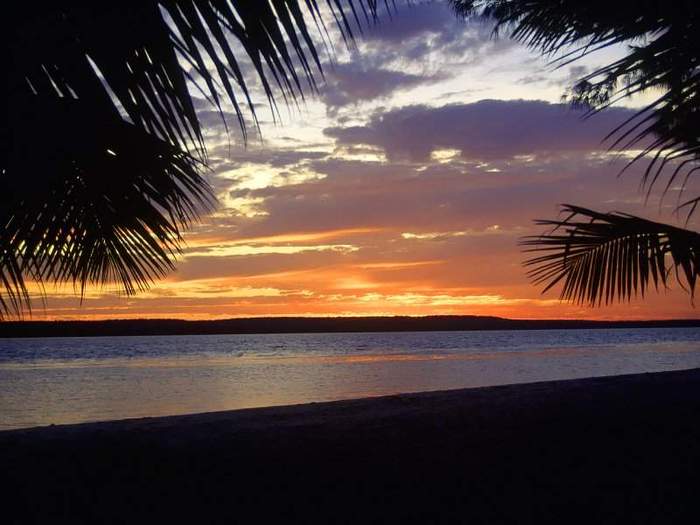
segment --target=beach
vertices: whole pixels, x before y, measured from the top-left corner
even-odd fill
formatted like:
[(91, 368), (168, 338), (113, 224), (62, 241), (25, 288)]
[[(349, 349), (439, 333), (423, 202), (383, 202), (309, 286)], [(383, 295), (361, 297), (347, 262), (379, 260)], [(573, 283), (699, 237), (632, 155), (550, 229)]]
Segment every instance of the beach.
[(454, 522), (475, 523), (569, 521), (688, 523), (700, 516), (696, 492), (700, 483), (700, 369), (398, 395), (345, 401), (15, 430), (0, 433), (0, 458), (6, 482), (4, 513), (11, 523), (195, 522), (286, 523)]

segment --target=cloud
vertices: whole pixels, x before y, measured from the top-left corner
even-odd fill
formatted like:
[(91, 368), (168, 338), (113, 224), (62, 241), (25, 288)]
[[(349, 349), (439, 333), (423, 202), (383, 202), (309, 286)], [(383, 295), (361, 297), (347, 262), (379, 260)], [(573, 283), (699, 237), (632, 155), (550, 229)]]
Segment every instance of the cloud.
[(477, 20), (473, 19), (466, 21), (455, 14), (446, 1), (427, 1), (404, 6), (393, 13), (390, 20), (385, 16), (381, 22), (367, 31), (364, 37), (371, 47), (382, 51), (387, 56), (399, 56), (405, 61), (426, 60), (430, 54), (439, 53), (445, 58), (468, 55), (471, 59), (484, 56), (488, 53), (513, 47), (517, 45), (509, 39), (500, 39), (495, 37), (493, 23), (485, 20)]
[(225, 144), (211, 149), (210, 154), (218, 161), (215, 167), (218, 173), (237, 168), (244, 164), (263, 164), (278, 168), (294, 166), (302, 162), (325, 157), (327, 153), (318, 151), (308, 150), (303, 148), (287, 149), (280, 147), (273, 148), (269, 147), (257, 147), (253, 146), (243, 147), (239, 145), (231, 149)]
[(522, 85), (535, 84), (542, 84), (546, 86), (555, 86), (565, 88), (569, 88), (591, 72), (590, 68), (585, 65), (577, 65), (568, 67), (565, 76), (555, 75), (554, 72), (538, 72), (526, 75), (518, 79), (517, 83)]
[(393, 11), (391, 18), (383, 16), (378, 24), (372, 27), (364, 36), (367, 40), (376, 42), (400, 44), (408, 40), (438, 33), (452, 33), (446, 29), (453, 29), (458, 26), (464, 27), (464, 22), (457, 18), (444, 1), (431, 1), (412, 4)]
[[(236, 198), (260, 199), (266, 215), (254, 221), (241, 222), (240, 235), (259, 236), (297, 231), (307, 231), (320, 225), (328, 229), (371, 228), (394, 229), (397, 238), (402, 233), (425, 235), (443, 232), (466, 232), (470, 234), (453, 238), (473, 241), (473, 232), (482, 232), (499, 224), (505, 234), (514, 228), (529, 227), (532, 218), (556, 215), (557, 203), (572, 202), (596, 208), (612, 209), (620, 206), (619, 202), (605, 202), (614, 199), (643, 201), (637, 190), (638, 169), (633, 170), (622, 182), (614, 176), (623, 165), (604, 158), (591, 157), (587, 152), (576, 152), (555, 157), (538, 159), (520, 158), (474, 162), (457, 157), (443, 163), (429, 159), (424, 163), (329, 159), (311, 162), (310, 169), (324, 177), (284, 186), (237, 190)], [(637, 205), (625, 204), (624, 208), (632, 212), (638, 211)], [(377, 234), (371, 234), (367, 238), (380, 240)]]
[(340, 108), (368, 101), (389, 98), (393, 93), (453, 78), (465, 64), (473, 65), (493, 55), (496, 51), (514, 46), (512, 41), (493, 39), (492, 25), (477, 21), (466, 22), (458, 18), (444, 1), (432, 1), (403, 6), (393, 13), (390, 21), (388, 16), (382, 16), (378, 24), (369, 28), (358, 42), (358, 48), (328, 70), (326, 85), (321, 87), (321, 99), (327, 106), (330, 115), (335, 116)]
[(517, 156), (556, 152), (579, 151), (595, 151), (605, 149), (605, 145), (601, 142), (604, 136), (632, 114), (633, 110), (614, 108), (583, 121), (581, 112), (575, 112), (567, 105), (525, 100), (484, 100), (471, 104), (456, 104), (434, 107), (414, 105), (392, 110), (375, 112), (365, 126), (330, 127), (323, 130), (326, 135), (335, 139), (340, 146), (369, 145), (382, 149), (389, 160), (407, 159), (414, 161), (426, 161), (434, 151), (444, 149), (459, 149), (463, 158), (484, 160), (510, 158)]
[(440, 73), (421, 75), (392, 70), (381, 67), (373, 68), (368, 66), (361, 61), (337, 64), (332, 72), (328, 75), (326, 84), (321, 90), (321, 98), (331, 112), (341, 107), (366, 101), (387, 97), (396, 91), (413, 87), (423, 84), (429, 84), (445, 79), (446, 75)]

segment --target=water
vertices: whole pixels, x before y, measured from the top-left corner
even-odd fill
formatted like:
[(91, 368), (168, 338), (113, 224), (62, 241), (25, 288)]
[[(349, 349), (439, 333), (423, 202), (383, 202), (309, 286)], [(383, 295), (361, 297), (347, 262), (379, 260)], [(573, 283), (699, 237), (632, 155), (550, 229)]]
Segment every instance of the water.
[(301, 334), (0, 339), (0, 429), (134, 417), (155, 416), (353, 398), (398, 393), (693, 368), (700, 367), (700, 328), (674, 328), (666, 329), (632, 329)]

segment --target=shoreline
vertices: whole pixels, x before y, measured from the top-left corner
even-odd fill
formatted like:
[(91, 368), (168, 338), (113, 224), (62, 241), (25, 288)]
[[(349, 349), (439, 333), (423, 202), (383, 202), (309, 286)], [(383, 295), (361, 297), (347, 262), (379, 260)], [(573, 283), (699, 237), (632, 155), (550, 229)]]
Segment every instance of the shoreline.
[[(680, 522), (699, 515), (694, 494), (700, 480), (700, 369), (428, 392), (319, 403), (0, 431), (0, 458), (11, 481), (10, 510), (25, 516), (19, 523), (51, 521), (96, 522), (190, 517), (202, 521), (237, 517), (258, 521), (264, 518), (292, 522), (364, 522), (370, 516), (383, 521), (448, 521), (455, 519), (492, 522), (527, 516), (524, 522), (576, 516), (575, 509), (599, 520)], [(40, 494), (42, 505), (30, 504)]]
[(368, 418), (393, 416), (393, 410), (404, 408), (408, 405), (419, 407), (431, 404), (439, 404), (478, 400), (485, 404), (496, 401), (500, 394), (504, 396), (538, 395), (544, 392), (555, 394), (562, 390), (568, 391), (591, 387), (596, 388), (632, 384), (685, 374), (698, 381), (698, 393), (700, 397), (700, 367), (680, 370), (611, 375), (572, 379), (551, 380), (453, 389), (445, 389), (372, 396), (328, 401), (310, 402), (158, 416), (147, 416), (73, 423), (40, 425), (40, 426), (0, 430), (0, 442), (11, 433), (47, 434), (41, 437), (51, 439), (65, 433), (74, 435), (83, 432), (87, 433), (107, 431), (128, 432), (143, 432), (155, 427), (160, 431), (182, 427), (205, 425), (236, 425), (252, 423), (258, 428), (265, 425), (276, 426), (280, 415), (297, 418), (296, 424), (306, 424), (306, 419), (319, 415), (330, 416), (351, 410), (354, 416), (363, 419)]
[(274, 317), (240, 318), (217, 320), (141, 319), (134, 320), (122, 319), (91, 321), (0, 321), (0, 338), (83, 337), (134, 336), (255, 334), (293, 334), (457, 331), (591, 329), (674, 328), (700, 328), (700, 319), (622, 320), (524, 319), (514, 319), (486, 316), (414, 316), (344, 317)]

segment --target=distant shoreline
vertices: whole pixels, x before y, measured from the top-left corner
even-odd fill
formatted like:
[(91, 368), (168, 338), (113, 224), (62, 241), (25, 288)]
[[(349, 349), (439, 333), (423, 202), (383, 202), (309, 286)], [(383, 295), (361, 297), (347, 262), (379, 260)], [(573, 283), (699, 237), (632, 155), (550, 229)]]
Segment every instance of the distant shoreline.
[(198, 335), (304, 333), (381, 332), (506, 330), (587, 329), (620, 328), (655, 328), (700, 327), (700, 319), (690, 319), (631, 321), (557, 320), (524, 320), (485, 316), (432, 316), (418, 317), (397, 316), (393, 317), (267, 317), (193, 321), (169, 319), (113, 320), (89, 321), (0, 321), (0, 338), (21, 337), (64, 337)]

